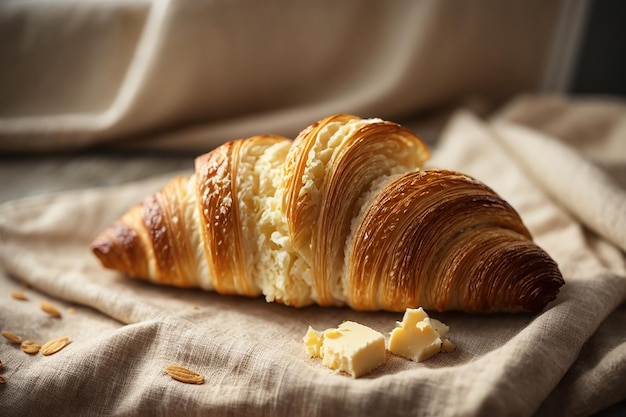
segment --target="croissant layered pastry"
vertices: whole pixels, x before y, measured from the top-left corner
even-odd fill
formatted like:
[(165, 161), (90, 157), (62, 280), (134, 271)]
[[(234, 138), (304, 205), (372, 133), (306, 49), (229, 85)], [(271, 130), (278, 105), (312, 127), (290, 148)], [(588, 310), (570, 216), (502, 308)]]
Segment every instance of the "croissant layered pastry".
[(422, 168), (430, 153), (417, 135), (396, 123), (347, 115), (333, 115), (304, 129), (295, 140), (269, 135), (231, 141), (196, 159), (193, 175), (177, 177), (157, 193), (144, 199), (113, 223), (92, 242), (91, 249), (104, 266), (152, 282), (180, 287), (196, 287), (221, 293), (264, 297), (268, 300), (299, 307), (317, 303), (322, 306), (347, 306), (359, 310), (401, 311), (419, 306), (439, 311), (496, 312), (541, 311), (557, 294), (564, 281), (555, 261), (535, 243), (517, 212), (488, 186), (464, 174), (448, 170)]

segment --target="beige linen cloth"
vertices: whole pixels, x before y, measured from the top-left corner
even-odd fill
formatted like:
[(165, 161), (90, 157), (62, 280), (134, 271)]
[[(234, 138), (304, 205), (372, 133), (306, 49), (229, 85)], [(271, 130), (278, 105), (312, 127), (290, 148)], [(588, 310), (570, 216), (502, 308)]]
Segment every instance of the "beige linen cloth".
[[(626, 398), (626, 267), (626, 193), (622, 186), (591, 161), (602, 162), (614, 175), (625, 162), (626, 108), (620, 104), (580, 103), (570, 108), (564, 99), (530, 100), (519, 99), (492, 120), (483, 120), (464, 110), (456, 114), (446, 126), (430, 165), (461, 170), (479, 178), (500, 193), (518, 210), (537, 241), (560, 263), (566, 282), (556, 301), (539, 315), (475, 315), (459, 313), (431, 314), (451, 326), (449, 336), (457, 348), (418, 364), (388, 353), (386, 364), (359, 380), (328, 370), (318, 360), (309, 358), (301, 340), (309, 325), (322, 330), (346, 320), (356, 320), (388, 335), (402, 314), (382, 312), (357, 312), (344, 308), (292, 308), (255, 299), (225, 296), (199, 291), (174, 289), (138, 282), (102, 269), (86, 247), (94, 236), (130, 206), (163, 185), (169, 178), (162, 177), (128, 185), (41, 196), (7, 203), (0, 207), (0, 328), (39, 342), (67, 335), (73, 343), (52, 356), (28, 355), (7, 341), (0, 341), (0, 352), (6, 384), (0, 387), (0, 415), (268, 415), (277, 416), (382, 415), (587, 416)], [(177, 363), (205, 375), (204, 385), (184, 385), (165, 375), (164, 366)], [(50, 300), (62, 310), (62, 318), (49, 317), (37, 307), (40, 299)], [(13, 290), (23, 291), (30, 299), (19, 302), (8, 295)], [(575, 145), (583, 139), (586, 148)]]
[(252, 136), (262, 132), (292, 136), (303, 126), (333, 113), (350, 112), (363, 116), (398, 117), (453, 104), (477, 93), (498, 104), (519, 91), (537, 88), (541, 82), (557, 24), (560, 1), (531, 0), (520, 2), (413, 0), (317, 0), (232, 0), (226, 1), (158, 0), (33, 2), (10, 0), (0, 2), (0, 40), (0, 78), (0, 151), (38, 152), (80, 149), (92, 145), (205, 150), (231, 138)]

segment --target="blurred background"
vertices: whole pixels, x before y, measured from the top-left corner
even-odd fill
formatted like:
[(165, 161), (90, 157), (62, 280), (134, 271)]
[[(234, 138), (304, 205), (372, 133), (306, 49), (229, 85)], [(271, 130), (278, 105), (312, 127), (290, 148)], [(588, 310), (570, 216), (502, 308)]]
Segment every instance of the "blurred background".
[(231, 139), (269, 133), (292, 137), (309, 124), (332, 113), (350, 113), (365, 117), (380, 117), (409, 125), (433, 148), (450, 114), (463, 107), (485, 118), (524, 98), (549, 97), (553, 104), (576, 97), (590, 97), (621, 102), (626, 92), (626, 3), (619, 0), (440, 1), (424, 0), (361, 1), (245, 0), (215, 1), (167, 0), (115, 2), (44, 1), (3, 1), (0, 6), (0, 175), (14, 180), (1, 186), (0, 201), (43, 192), (128, 181), (193, 166), (191, 158)]
[(626, 97), (626, 46), (623, 40), (626, 39), (626, 28), (624, 24), (626, 17), (626, 3), (618, 0), (597, 0), (588, 2), (584, 7), (579, 45), (574, 48), (574, 58), (572, 62), (571, 76), (563, 79), (563, 91), (574, 94), (602, 94)]

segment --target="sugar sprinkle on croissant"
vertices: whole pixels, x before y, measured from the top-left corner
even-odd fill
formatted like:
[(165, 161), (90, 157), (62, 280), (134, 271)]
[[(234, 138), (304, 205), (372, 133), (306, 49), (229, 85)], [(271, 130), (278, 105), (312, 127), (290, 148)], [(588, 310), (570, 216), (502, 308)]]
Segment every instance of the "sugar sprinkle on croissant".
[(401, 311), (419, 306), (440, 311), (496, 312), (541, 311), (557, 294), (564, 282), (556, 263), (534, 242), (516, 211), (490, 188), (464, 174), (447, 170), (421, 170), (430, 153), (417, 135), (397, 124), (377, 119), (363, 119), (350, 115), (333, 115), (304, 129), (294, 141), (278, 136), (259, 136), (231, 141), (195, 159), (195, 173), (188, 178), (180, 176), (130, 210), (98, 236), (90, 246), (103, 265), (140, 279), (181, 287), (198, 287), (224, 294), (263, 296), (268, 300), (299, 307), (316, 303), (323, 306), (347, 305), (354, 309)]

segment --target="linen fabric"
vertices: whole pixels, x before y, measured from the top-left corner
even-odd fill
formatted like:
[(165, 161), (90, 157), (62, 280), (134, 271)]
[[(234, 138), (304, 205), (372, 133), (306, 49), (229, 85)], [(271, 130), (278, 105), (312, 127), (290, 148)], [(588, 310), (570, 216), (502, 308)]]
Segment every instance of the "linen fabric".
[(272, 1), (240, 0), (218, 1), (173, 0), (91, 1), (73, 0), (50, 2), (12, 0), (0, 2), (0, 39), (9, 40), (0, 44), (0, 152), (72, 151), (96, 146), (103, 147), (205, 151), (225, 141), (262, 132), (292, 136), (305, 126), (330, 114), (348, 112), (364, 116), (398, 118), (453, 105), (479, 95), (488, 107), (505, 101), (518, 92), (536, 89), (541, 85), (557, 25), (559, 3), (554, 1), (498, 2), (480, 0), (469, 3), (422, 0)]
[[(161, 188), (170, 176), (119, 186), (81, 190), (13, 201), (0, 206), (0, 327), (41, 343), (58, 336), (69, 336), (71, 344), (52, 356), (28, 355), (6, 340), (0, 340), (0, 358), (6, 383), (0, 387), (0, 415), (54, 414), (59, 415), (313, 415), (446, 415), (587, 416), (626, 399), (626, 334), (624, 330), (626, 290), (625, 250), (626, 194), (615, 169), (610, 176), (594, 162), (602, 159), (602, 147), (626, 125), (626, 109), (620, 104), (573, 102), (556, 98), (521, 98), (488, 121), (461, 110), (446, 125), (428, 166), (461, 170), (490, 185), (516, 208), (537, 242), (558, 262), (566, 282), (557, 299), (538, 315), (429, 313), (451, 327), (448, 335), (457, 348), (418, 364), (388, 353), (386, 364), (358, 380), (326, 369), (318, 359), (309, 358), (301, 340), (309, 325), (322, 330), (352, 319), (388, 335), (402, 314), (383, 312), (358, 312), (345, 308), (308, 307), (296, 309), (254, 298), (223, 296), (202, 291), (167, 288), (130, 279), (111, 271), (103, 270), (87, 248), (90, 241), (104, 227), (145, 196)], [(582, 106), (617, 109), (609, 119), (589, 118), (585, 123), (596, 123), (581, 152), (568, 141), (568, 127), (581, 123), (575, 112)], [(164, 366), (178, 364), (205, 375), (204, 385), (181, 384), (165, 374)], [(63, 318), (48, 317), (36, 304), (45, 298), (61, 309)], [(553, 118), (537, 122), (531, 110), (541, 106), (561, 109)], [(612, 166), (626, 163), (626, 155), (618, 145), (610, 145)], [(22, 302), (8, 296), (17, 289), (30, 298)]]

